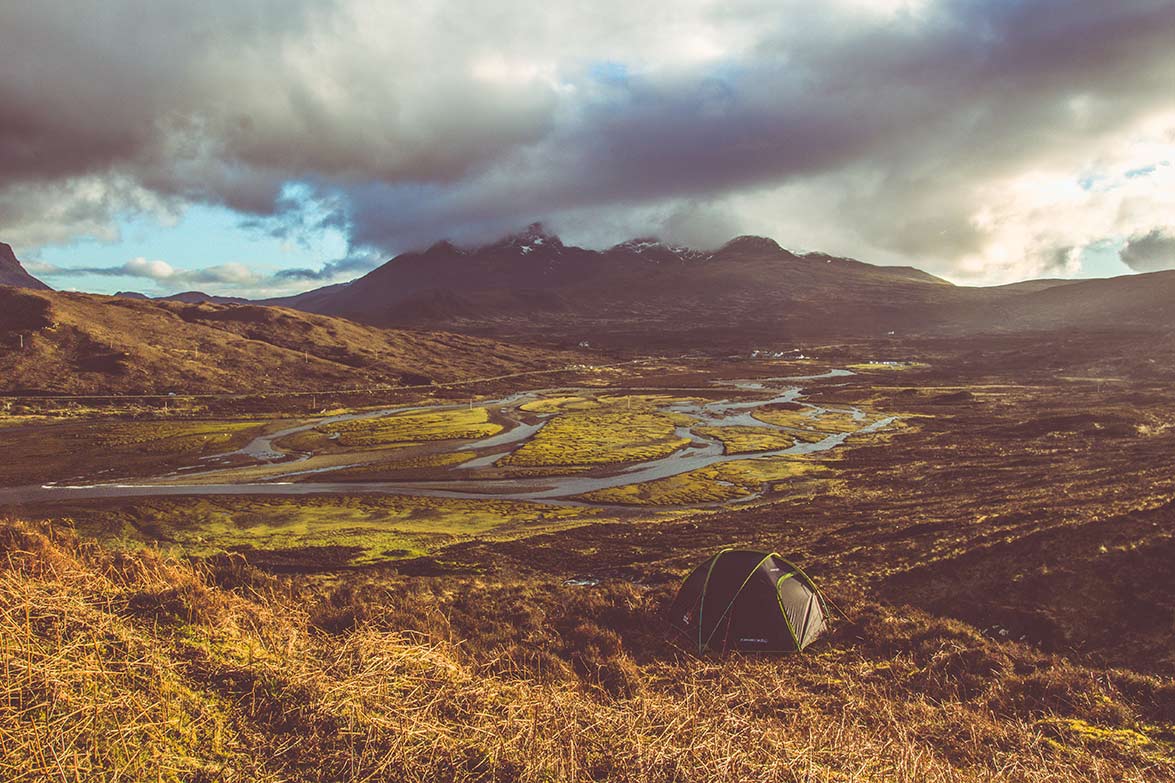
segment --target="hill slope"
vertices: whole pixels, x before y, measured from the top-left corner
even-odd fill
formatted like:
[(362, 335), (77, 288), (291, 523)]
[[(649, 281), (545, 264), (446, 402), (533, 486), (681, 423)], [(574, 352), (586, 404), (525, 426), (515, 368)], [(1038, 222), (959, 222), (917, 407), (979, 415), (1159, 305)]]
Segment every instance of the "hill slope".
[(20, 263), (11, 247), (4, 243), (0, 242), (0, 285), (12, 286), (37, 290), (50, 290), (48, 286), (28, 273)]
[(363, 326), (345, 320), (270, 307), (202, 304), (4, 288), (0, 289), (0, 391), (71, 393), (184, 393), (290, 391), (453, 380), (558, 366), (577, 360), (575, 356), (440, 332), (393, 331)]
[(955, 329), (1015, 332), (1076, 330), (1110, 331), (1131, 330), (1168, 333), (1175, 328), (1175, 271), (1161, 271), (1102, 279), (1069, 282), (1026, 293), (995, 299), (962, 311), (956, 315), (952, 324)]
[[(10, 781), (68, 779), (145, 781), (288, 780), (516, 781), (611, 780), (635, 783), (770, 780), (950, 783), (1169, 779), (1175, 770), (1166, 744), (1120, 724), (1165, 722), (1171, 694), (1160, 681), (1119, 671), (1092, 672), (1011, 643), (994, 642), (960, 623), (874, 607), (864, 611), (850, 643), (831, 643), (817, 655), (715, 661), (662, 653), (638, 662), (614, 629), (618, 623), (644, 627), (650, 639), (661, 634), (664, 594), (615, 584), (590, 591), (523, 581), (493, 588), (471, 582), (454, 605), (419, 581), (381, 592), (391, 617), (346, 616), (347, 602), (316, 599), (230, 558), (198, 564), (153, 552), (117, 553), (78, 540), (65, 529), (0, 521), (0, 732), (0, 778)], [(493, 652), (504, 614), (533, 632), (507, 653)], [(432, 625), (424, 632), (402, 633), (398, 627), (407, 616)]]

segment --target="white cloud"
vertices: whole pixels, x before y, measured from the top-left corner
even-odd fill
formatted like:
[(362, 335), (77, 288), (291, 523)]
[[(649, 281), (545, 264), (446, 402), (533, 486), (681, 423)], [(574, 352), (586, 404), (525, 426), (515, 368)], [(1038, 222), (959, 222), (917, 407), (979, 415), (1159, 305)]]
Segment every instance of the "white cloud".
[(241, 263), (229, 263), (194, 269), (177, 269), (164, 260), (135, 257), (120, 265), (103, 267), (67, 267), (35, 261), (26, 262), (24, 266), (31, 272), (49, 277), (88, 275), (107, 277), (138, 278), (165, 285), (170, 292), (180, 287), (197, 284), (221, 284), (233, 286), (253, 286), (262, 283), (266, 279)]

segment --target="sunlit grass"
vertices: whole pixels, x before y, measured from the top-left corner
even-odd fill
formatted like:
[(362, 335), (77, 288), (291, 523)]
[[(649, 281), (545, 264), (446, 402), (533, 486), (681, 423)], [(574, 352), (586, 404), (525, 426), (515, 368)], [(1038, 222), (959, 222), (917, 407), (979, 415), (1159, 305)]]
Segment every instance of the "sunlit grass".
[(375, 481), (414, 478), (426, 478), (437, 471), (456, 466), (474, 458), (475, 454), (470, 451), (451, 452), (421, 455), (399, 459), (384, 460), (367, 464), (301, 477), (306, 480), (313, 481), (325, 479), (332, 481)]
[(395, 443), (418, 442), (455, 439), (478, 439), (494, 435), (502, 430), (501, 425), (490, 422), (487, 409), (483, 407), (440, 410), (404, 412), (375, 419), (363, 419), (339, 422), (317, 428), (320, 433), (336, 434), (339, 446), (370, 446)]
[(531, 439), (501, 461), (504, 466), (527, 467), (599, 465), (651, 460), (667, 455), (690, 442), (675, 434), (676, 423), (673, 416), (657, 411), (643, 399), (638, 402), (617, 402), (619, 398), (610, 400), (611, 406), (605, 409), (562, 413), (554, 418)]
[(801, 407), (793, 409), (781, 406), (771, 406), (755, 410), (752, 415), (761, 421), (777, 426), (825, 434), (834, 433), (851, 432), (860, 428), (863, 423), (854, 420), (851, 413), (835, 411), (827, 411), (819, 412), (813, 408)]
[(790, 433), (764, 427), (744, 426), (728, 426), (724, 427), (698, 427), (694, 429), (695, 433), (721, 441), (726, 454), (741, 454), (780, 450), (791, 447), (795, 442), (795, 437)]
[(858, 372), (883, 371), (900, 371), (918, 368), (923, 368), (929, 366), (921, 362), (905, 362), (873, 361), (846, 365), (847, 369)]
[(566, 396), (546, 398), (532, 401), (519, 406), (520, 410), (537, 413), (552, 413), (564, 410), (581, 410), (599, 407), (599, 403), (592, 399), (579, 396)]
[(662, 506), (711, 504), (740, 499), (761, 491), (765, 485), (800, 478), (814, 478), (827, 469), (804, 458), (776, 457), (757, 459), (737, 460), (720, 463), (686, 473), (648, 482), (598, 490), (583, 494), (580, 498), (593, 503)]
[(73, 518), (80, 528), (111, 543), (127, 546), (156, 543), (176, 548), (188, 555), (204, 556), (236, 549), (297, 551), (328, 547), (348, 548), (345, 563), (360, 564), (425, 553), (440, 545), (474, 537), (527, 534), (598, 518), (602, 512), (592, 509), (560, 507), (510, 500), (474, 500), (378, 494), (374, 495), (248, 496), (205, 496), (176, 499), (160, 498), (75, 506), (64, 504), (53, 507), (56, 515)]

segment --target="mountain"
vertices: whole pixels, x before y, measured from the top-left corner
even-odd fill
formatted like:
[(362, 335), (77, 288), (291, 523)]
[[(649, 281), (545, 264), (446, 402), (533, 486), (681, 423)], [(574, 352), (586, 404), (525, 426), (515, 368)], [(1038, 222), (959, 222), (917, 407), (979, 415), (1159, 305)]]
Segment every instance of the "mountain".
[(478, 248), (462, 248), (442, 241), (423, 251), (402, 254), (357, 280), (270, 302), (374, 325), (443, 328), (470, 333), (572, 344), (588, 338), (593, 345), (649, 348), (724, 347), (775, 340), (912, 335), (1057, 332), (1170, 331), (1175, 325), (1175, 271), (1092, 280), (1043, 279), (990, 287), (957, 286), (913, 267), (884, 267), (821, 253), (795, 254), (766, 237), (741, 236), (712, 251), (700, 251), (641, 237), (598, 251), (569, 246), (534, 223), (528, 230)]
[(582, 361), (582, 356), (443, 332), (414, 332), (373, 328), (341, 319), (272, 307), (132, 299), (88, 294), (0, 288), (0, 391), (11, 393), (206, 393), (316, 390), (468, 379), (536, 369), (548, 369)]
[(28, 273), (21, 264), (15, 255), (13, 249), (7, 244), (0, 242), (0, 285), (12, 286), (37, 290), (51, 290), (48, 286)]
[(206, 303), (223, 304), (248, 304), (252, 301), (245, 298), (228, 296), (212, 295), (199, 291), (187, 291), (165, 296), (158, 297), (158, 299), (182, 302), (192, 304)]
[(613, 341), (682, 342), (749, 336), (871, 334), (923, 325), (929, 313), (958, 299), (960, 288), (911, 267), (882, 267), (822, 254), (796, 255), (766, 237), (741, 236), (711, 252), (669, 245), (650, 238), (630, 240), (600, 252), (567, 245), (535, 224), (524, 232), (478, 248), (464, 249), (443, 241), (423, 251), (402, 254), (355, 281), (268, 302), (382, 326), (442, 326), (465, 332), (571, 340), (586, 336), (611, 336)]

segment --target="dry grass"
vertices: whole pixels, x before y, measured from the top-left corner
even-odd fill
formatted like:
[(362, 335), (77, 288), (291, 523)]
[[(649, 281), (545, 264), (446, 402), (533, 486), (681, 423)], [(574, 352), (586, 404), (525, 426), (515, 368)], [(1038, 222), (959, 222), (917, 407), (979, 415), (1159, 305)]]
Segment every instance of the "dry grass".
[[(1152, 679), (1109, 673), (1099, 678), (1010, 644), (997, 645), (954, 623), (875, 610), (864, 614), (854, 642), (834, 641), (814, 656), (709, 660), (681, 657), (656, 642), (665, 593), (615, 583), (593, 591), (528, 584), (494, 586), (465, 580), (366, 587), (330, 597), (333, 615), (234, 559), (194, 565), (146, 552), (131, 556), (111, 553), (56, 530), (6, 522), (0, 531), (0, 778), (13, 783), (48, 780), (203, 781), (221, 780), (586, 781), (1048, 781), (1169, 779), (1175, 769), (1160, 729), (1139, 724), (1137, 712), (1171, 720), (1172, 696)], [(323, 621), (345, 609), (352, 614), (341, 627)], [(1143, 709), (1123, 699), (1128, 686)]]

